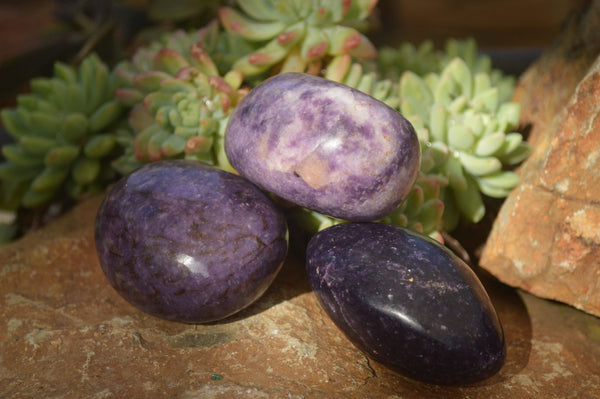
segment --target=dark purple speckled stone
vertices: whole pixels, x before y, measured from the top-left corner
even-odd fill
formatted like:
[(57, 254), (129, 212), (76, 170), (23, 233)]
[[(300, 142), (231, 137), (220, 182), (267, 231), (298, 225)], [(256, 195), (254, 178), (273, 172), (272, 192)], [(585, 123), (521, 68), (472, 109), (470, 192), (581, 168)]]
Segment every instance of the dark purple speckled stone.
[(96, 221), (95, 240), (101, 266), (110, 283), (125, 299), (145, 312), (166, 319), (191, 323), (202, 323), (224, 318), (244, 308), (262, 295), (279, 271), (287, 251), (287, 227), (283, 214), (265, 194), (245, 179), (199, 162), (177, 161), (163, 161), (146, 165), (120, 180), (108, 194), (99, 210)]
[(473, 383), (489, 377), (501, 369), (505, 356), (505, 346), (502, 326), (483, 286), (470, 268), (446, 248), (430, 238), (403, 228), (377, 223), (348, 223), (334, 226), (320, 232), (311, 239), (307, 251), (307, 268), (311, 283), (321, 304), (335, 323), (355, 345), (375, 360), (405, 376), (425, 382), (448, 385)]

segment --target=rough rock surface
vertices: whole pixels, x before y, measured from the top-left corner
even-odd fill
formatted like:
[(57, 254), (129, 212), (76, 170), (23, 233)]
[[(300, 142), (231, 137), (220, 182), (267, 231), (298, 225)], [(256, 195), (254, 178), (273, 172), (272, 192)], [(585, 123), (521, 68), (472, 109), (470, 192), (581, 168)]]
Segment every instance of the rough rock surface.
[(530, 141), (534, 147), (532, 154), (521, 168), (522, 181), (506, 200), (496, 220), (481, 257), (480, 264), (503, 282), (522, 288), (536, 295), (564, 302), (600, 317), (600, 178), (600, 29), (600, 1), (590, 2), (587, 8), (574, 16), (552, 48), (523, 75), (515, 97), (523, 106), (522, 123), (532, 125)]
[(600, 319), (555, 302), (546, 301), (504, 285), (489, 277), (481, 276), (504, 326), (507, 345), (507, 360), (499, 373), (484, 382), (464, 387), (443, 387), (419, 383), (399, 376), (365, 357), (349, 342), (324, 313), (310, 289), (303, 265), (292, 257), (263, 298), (233, 318), (207, 325), (189, 325), (161, 320), (140, 312), (121, 298), (105, 279), (97, 259), (93, 237), (93, 222), (101, 198), (92, 198), (46, 227), (0, 249), (0, 397), (5, 398), (337, 398), (439, 398), (458, 397), (481, 398), (593, 398), (600, 389)]

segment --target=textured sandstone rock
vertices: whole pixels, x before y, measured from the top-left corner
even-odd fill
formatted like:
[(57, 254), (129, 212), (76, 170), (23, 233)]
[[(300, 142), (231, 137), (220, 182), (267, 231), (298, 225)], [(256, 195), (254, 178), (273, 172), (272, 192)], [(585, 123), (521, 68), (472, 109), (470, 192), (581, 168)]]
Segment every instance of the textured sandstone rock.
[(532, 123), (531, 142), (535, 150), (521, 168), (522, 181), (505, 202), (497, 218), (482, 254), (480, 264), (505, 283), (522, 288), (539, 296), (564, 302), (600, 317), (600, 167), (600, 57), (596, 58), (600, 52), (600, 2), (596, 1), (581, 13), (574, 16), (555, 46), (523, 75), (516, 98), (524, 107), (522, 123)]
[(7, 398), (304, 398), (433, 398), (466, 397), (475, 398), (592, 398), (600, 389), (600, 319), (560, 304), (542, 300), (484, 277), (484, 283), (503, 323), (507, 345), (506, 363), (497, 375), (479, 384), (465, 387), (443, 387), (423, 384), (400, 377), (362, 355), (343, 335), (324, 313), (310, 289), (303, 264), (291, 258), (263, 298), (233, 318), (207, 325), (189, 325), (165, 321), (142, 313), (122, 299), (107, 282), (98, 263), (93, 242), (93, 220), (101, 198), (95, 198), (82, 204), (49, 226), (0, 249), (0, 398)]

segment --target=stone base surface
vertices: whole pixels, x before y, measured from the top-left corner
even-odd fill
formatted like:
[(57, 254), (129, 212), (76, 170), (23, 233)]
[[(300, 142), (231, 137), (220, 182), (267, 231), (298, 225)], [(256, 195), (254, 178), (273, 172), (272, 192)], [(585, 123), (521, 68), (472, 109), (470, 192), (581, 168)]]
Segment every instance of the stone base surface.
[(189, 325), (165, 321), (146, 315), (124, 301), (107, 282), (98, 263), (93, 240), (93, 221), (101, 198), (92, 198), (44, 228), (0, 249), (0, 397), (5, 398), (402, 398), (593, 398), (600, 388), (600, 319), (565, 305), (541, 299), (500, 283), (485, 273), (481, 276), (503, 323), (507, 342), (507, 360), (500, 372), (486, 381), (467, 387), (446, 387), (422, 384), (397, 375), (367, 358), (348, 341), (321, 309), (309, 285), (303, 265), (291, 257), (267, 293), (253, 305), (230, 319), (207, 325)]

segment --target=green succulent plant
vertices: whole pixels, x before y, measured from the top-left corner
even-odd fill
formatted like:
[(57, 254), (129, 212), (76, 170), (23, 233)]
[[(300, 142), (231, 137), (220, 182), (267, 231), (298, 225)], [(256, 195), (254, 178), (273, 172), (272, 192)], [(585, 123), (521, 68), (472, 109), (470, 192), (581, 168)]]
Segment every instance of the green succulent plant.
[(372, 43), (354, 27), (363, 24), (375, 6), (378, 0), (309, 0), (305, 1), (289, 0), (237, 0), (238, 9), (223, 7), (218, 11), (221, 22), (227, 31), (248, 41), (257, 43), (258, 48), (233, 63), (233, 68), (240, 71), (246, 76), (258, 75), (277, 66), (280, 72), (310, 72), (318, 75), (323, 59), (348, 53), (354, 57), (367, 59), (375, 57), (377, 53)]
[[(462, 218), (475, 223), (486, 213), (481, 195), (504, 198), (519, 181), (512, 169), (528, 155), (530, 149), (516, 129), (520, 111), (519, 105), (510, 101), (516, 80), (492, 68), (490, 57), (480, 54), (474, 40), (448, 40), (443, 50), (436, 50), (431, 42), (380, 48), (379, 52), (360, 31), (378, 1), (374, 0), (236, 0), (237, 6), (219, 8), (219, 17), (196, 31), (175, 31), (139, 48), (131, 58), (121, 62), (112, 71), (93, 54), (76, 68), (57, 62), (53, 78), (32, 80), (32, 93), (20, 96), (17, 108), (2, 110), (2, 122), (16, 141), (1, 148), (7, 161), (0, 165), (1, 203), (3, 209), (31, 208), (45, 205), (65, 192), (73, 198), (105, 188), (106, 184), (147, 162), (176, 158), (197, 159), (232, 171), (223, 148), (223, 138), (230, 113), (252, 86), (271, 74), (294, 71), (313, 73), (361, 90), (402, 113), (415, 127), (421, 147), (420, 173), (405, 202), (379, 222), (408, 227), (442, 240), (442, 232), (452, 230)], [(311, 233), (344, 221), (294, 206), (288, 210), (292, 221)], [(5, 235), (15, 234), (10, 223)]]
[(465, 61), (458, 57), (450, 61), (439, 74), (431, 73), (423, 77), (408, 71), (404, 72), (399, 82), (401, 102), (400, 110), (417, 129), (422, 147), (429, 152), (422, 162), (421, 169), (426, 174), (439, 174), (448, 178), (448, 188), (444, 194), (444, 202), (449, 209), (445, 213), (447, 229), (452, 229), (458, 222), (457, 215), (462, 215), (472, 222), (479, 222), (486, 211), (480, 194), (500, 198), (505, 197), (518, 182), (518, 175), (509, 169), (527, 157), (530, 149), (521, 134), (515, 131), (519, 119), (520, 107), (517, 103), (500, 101), (499, 87), (493, 85), (490, 77), (486, 72), (473, 73)]
[(506, 74), (497, 69), (493, 68), (492, 61), (490, 57), (479, 52), (477, 43), (473, 37), (461, 40), (455, 39), (450, 39), (446, 42), (444, 51), (442, 54), (440, 65), (443, 66), (447, 65), (457, 57), (463, 60), (467, 65), (473, 76), (480, 74), (487, 74), (490, 81), (490, 85), (497, 88), (498, 92), (498, 103), (510, 102), (513, 94), (516, 81), (514, 76)]
[(510, 101), (514, 90), (515, 78), (492, 67), (491, 59), (479, 52), (475, 40), (470, 38), (463, 40), (451, 39), (446, 42), (443, 51), (436, 51), (431, 42), (424, 42), (418, 47), (405, 43), (394, 49), (389, 48), (381, 50), (377, 62), (377, 70), (381, 71), (381, 75), (393, 79), (398, 78), (399, 85), (397, 95), (400, 100), (399, 110), (410, 120), (419, 135), (422, 148), (421, 172), (427, 175), (445, 176), (448, 180), (448, 187), (442, 190), (443, 201), (447, 209), (444, 215), (446, 230), (453, 230), (462, 214), (470, 223), (479, 221), (485, 212), (481, 194), (498, 198), (505, 197), (518, 182), (518, 177), (510, 169), (527, 157), (530, 149), (520, 133), (514, 131), (518, 123), (520, 111), (520, 105)]
[(417, 45), (407, 42), (400, 43), (397, 47), (383, 46), (378, 49), (378, 57), (369, 63), (369, 69), (374, 70), (383, 78), (390, 79), (394, 81), (398, 80), (404, 71), (411, 71), (420, 76), (433, 72), (439, 72), (443, 56), (441, 51), (436, 50), (433, 41), (427, 40)]
[(161, 42), (156, 42), (145, 48), (140, 49), (129, 62), (120, 63), (115, 72), (123, 79), (125, 87), (116, 91), (116, 96), (124, 105), (132, 107), (128, 118), (134, 134), (120, 136), (120, 142), (125, 148), (125, 154), (112, 164), (122, 175), (128, 173), (143, 163), (165, 159), (183, 158), (199, 160), (231, 170), (223, 149), (222, 141), (229, 114), (244, 94), (240, 89), (243, 78), (239, 71), (230, 71), (222, 77), (216, 65), (205, 50), (204, 41), (207, 30), (190, 34), (180, 31)]
[(209, 55), (220, 72), (224, 73), (232, 69), (234, 62), (255, 49), (256, 45), (246, 41), (242, 38), (231, 34), (223, 30), (218, 20), (214, 19), (206, 25), (199, 29), (188, 30), (178, 29), (171, 32), (161, 34), (158, 38), (138, 47), (131, 58), (121, 61), (116, 68), (117, 72), (126, 83), (130, 83), (135, 75), (141, 72), (156, 70), (155, 57), (158, 52), (166, 48), (178, 53), (185, 58), (189, 58), (193, 44), (201, 43), (203, 48)]
[(35, 78), (30, 82), (31, 92), (18, 96), (16, 108), (4, 109), (1, 114), (3, 125), (14, 139), (13, 143), (3, 146), (2, 152), (7, 161), (0, 165), (0, 178), (2, 186), (2, 207), (6, 209), (42, 207), (60, 196), (68, 195), (73, 198), (78, 198), (85, 194), (102, 190), (107, 183), (115, 178), (116, 174), (108, 163), (120, 153), (116, 137), (120, 128), (119, 123), (125, 109), (114, 97), (113, 93), (119, 84), (117, 78), (96, 55), (89, 55), (77, 68), (58, 62), (54, 65), (54, 75), (50, 78)]
[(427, 175), (420, 173), (415, 182), (411, 191), (403, 203), (395, 210), (381, 220), (382, 222), (408, 228), (423, 233), (427, 234), (439, 241), (443, 241), (441, 233), (444, 229), (443, 215), (445, 208), (441, 195), (443, 188), (447, 185), (447, 181), (444, 177), (437, 175)]
[(402, 43), (396, 47), (384, 46), (378, 49), (378, 57), (367, 64), (367, 70), (375, 71), (383, 78), (398, 80), (404, 71), (409, 71), (423, 77), (431, 73), (440, 73), (453, 59), (458, 58), (464, 61), (473, 75), (481, 73), (487, 74), (493, 87), (497, 87), (499, 103), (510, 101), (515, 85), (515, 78), (493, 67), (491, 58), (479, 51), (476, 40), (472, 38), (461, 39), (451, 38), (446, 41), (442, 50), (436, 49), (432, 41), (428, 40), (424, 41), (418, 45), (406, 42)]

